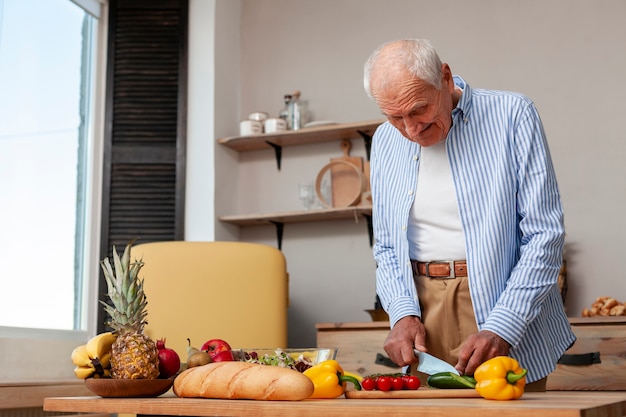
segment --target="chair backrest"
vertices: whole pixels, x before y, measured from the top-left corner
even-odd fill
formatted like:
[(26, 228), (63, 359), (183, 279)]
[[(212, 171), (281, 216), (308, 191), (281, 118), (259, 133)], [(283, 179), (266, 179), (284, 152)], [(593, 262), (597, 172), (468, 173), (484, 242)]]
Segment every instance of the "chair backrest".
[(139, 275), (144, 281), (148, 312), (146, 332), (154, 340), (166, 338), (166, 346), (176, 350), (184, 363), (187, 357), (187, 337), (193, 346), (199, 348), (207, 340), (216, 338), (226, 340), (234, 348), (287, 347), (288, 276), (284, 255), (280, 250), (266, 245), (242, 242), (199, 242), (169, 241), (138, 244), (131, 249), (131, 260), (143, 260), (144, 266)]

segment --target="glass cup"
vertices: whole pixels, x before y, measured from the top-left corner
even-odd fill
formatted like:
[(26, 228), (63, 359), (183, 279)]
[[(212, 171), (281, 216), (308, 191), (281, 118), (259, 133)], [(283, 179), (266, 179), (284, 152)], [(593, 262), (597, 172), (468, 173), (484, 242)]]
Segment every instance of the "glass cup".
[(311, 182), (307, 182), (303, 183), (299, 183), (298, 186), (299, 193), (299, 197), (305, 209), (308, 210), (312, 209), (316, 201), (316, 197), (314, 187)]

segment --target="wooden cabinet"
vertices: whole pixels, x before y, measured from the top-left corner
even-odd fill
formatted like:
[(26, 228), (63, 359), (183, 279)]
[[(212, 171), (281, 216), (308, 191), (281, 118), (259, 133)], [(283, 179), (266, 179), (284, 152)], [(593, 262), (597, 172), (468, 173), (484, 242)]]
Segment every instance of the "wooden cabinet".
[(547, 390), (626, 390), (626, 317), (593, 317), (589, 318), (570, 318), (570, 323), (578, 339), (561, 360), (590, 359), (594, 363), (577, 365), (557, 364), (557, 368), (549, 377), (547, 383)]
[(383, 321), (374, 322), (340, 323), (320, 323), (316, 324), (317, 334), (317, 347), (338, 347), (337, 360), (345, 370), (363, 375), (378, 373), (400, 372), (401, 368), (391, 364), (383, 349), (383, 343), (389, 331), (389, 322)]

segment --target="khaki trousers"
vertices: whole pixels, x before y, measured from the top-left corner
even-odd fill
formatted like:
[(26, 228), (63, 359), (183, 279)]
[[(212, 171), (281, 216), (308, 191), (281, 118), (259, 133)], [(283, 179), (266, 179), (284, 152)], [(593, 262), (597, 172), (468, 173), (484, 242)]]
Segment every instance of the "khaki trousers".
[[(466, 338), (478, 331), (469, 290), (468, 277), (459, 277), (452, 279), (433, 278), (415, 275), (414, 279), (419, 297), (419, 301), (422, 313), (421, 320), (425, 327), (426, 333), (426, 346), (429, 353), (453, 365), (457, 363), (459, 350)], [(526, 386), (525, 391), (545, 391), (547, 378), (531, 383)], [(418, 375), (424, 384), (427, 377), (418, 373), (412, 367), (411, 372)]]
[(426, 347), (431, 354), (451, 364), (456, 364), (458, 357), (458, 352), (465, 339), (478, 331), (476, 323), (469, 291), (468, 277), (459, 277), (452, 279), (431, 278), (423, 276), (414, 276), (422, 314), (421, 320), (425, 327), (426, 333)]

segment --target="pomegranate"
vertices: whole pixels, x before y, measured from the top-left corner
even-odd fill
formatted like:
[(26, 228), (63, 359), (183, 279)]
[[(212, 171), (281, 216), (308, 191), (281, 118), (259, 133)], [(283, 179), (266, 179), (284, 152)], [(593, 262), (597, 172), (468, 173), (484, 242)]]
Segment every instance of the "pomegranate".
[(180, 368), (181, 361), (179, 355), (172, 349), (165, 347), (165, 339), (161, 339), (156, 342), (156, 345), (158, 350), (159, 364), (159, 377), (164, 379), (169, 378), (177, 374)]

